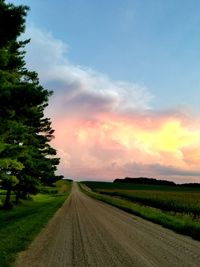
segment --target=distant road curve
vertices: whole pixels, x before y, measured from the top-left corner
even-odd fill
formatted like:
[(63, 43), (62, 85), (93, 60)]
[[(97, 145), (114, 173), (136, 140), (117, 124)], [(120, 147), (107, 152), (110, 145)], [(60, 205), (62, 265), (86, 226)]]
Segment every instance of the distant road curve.
[(103, 267), (122, 266), (126, 267), (133, 266), (140, 267), (151, 266), (166, 267), (164, 266), (200, 267), (200, 242), (193, 240), (188, 237), (182, 236), (160, 226), (144, 220), (101, 202), (93, 199), (80, 192), (76, 183), (74, 183), (71, 194), (68, 199), (47, 226), (38, 236), (27, 251), (20, 253), (17, 261), (13, 267), (74, 267), (98, 266)]

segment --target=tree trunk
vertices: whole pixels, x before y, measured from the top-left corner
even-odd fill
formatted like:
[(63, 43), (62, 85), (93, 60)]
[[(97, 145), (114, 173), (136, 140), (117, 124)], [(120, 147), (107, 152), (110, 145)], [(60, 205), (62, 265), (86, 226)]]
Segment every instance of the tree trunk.
[(15, 201), (17, 205), (19, 203), (19, 199), (21, 194), (20, 190), (18, 189), (16, 193), (16, 196)]
[(11, 209), (12, 207), (11, 200), (10, 202), (11, 192), (11, 188), (8, 188), (6, 194), (6, 196), (3, 206), (4, 209)]

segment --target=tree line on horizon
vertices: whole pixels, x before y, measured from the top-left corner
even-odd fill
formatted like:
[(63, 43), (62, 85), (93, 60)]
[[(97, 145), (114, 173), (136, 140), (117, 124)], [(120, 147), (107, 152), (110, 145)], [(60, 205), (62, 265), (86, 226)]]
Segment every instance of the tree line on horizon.
[(40, 183), (50, 185), (61, 177), (54, 175), (60, 160), (56, 155), (56, 150), (49, 144), (53, 137), (54, 131), (51, 126), (51, 119), (44, 117), (44, 109), (48, 104), (48, 100), (52, 92), (42, 87), (39, 82), (38, 75), (35, 71), (30, 71), (26, 68), (24, 47), (30, 40), (22, 41), (18, 39), (25, 29), (25, 20), (29, 9), (28, 6), (8, 4), (4, 0), (0, 0), (0, 95), (0, 187), (6, 191), (5, 201), (2, 206), (6, 209), (12, 207), (11, 198), (11, 193), (15, 193), (17, 203), (20, 198), (26, 198), (28, 194), (37, 194)]
[(162, 180), (154, 178), (144, 177), (136, 177), (134, 178), (130, 177), (127, 177), (123, 178), (117, 178), (112, 182), (115, 183), (125, 183), (136, 184), (153, 185), (158, 185), (175, 186), (183, 186), (188, 187), (186, 186), (195, 187), (200, 187), (200, 183), (184, 183), (178, 184), (172, 181), (167, 180), (163, 179)]

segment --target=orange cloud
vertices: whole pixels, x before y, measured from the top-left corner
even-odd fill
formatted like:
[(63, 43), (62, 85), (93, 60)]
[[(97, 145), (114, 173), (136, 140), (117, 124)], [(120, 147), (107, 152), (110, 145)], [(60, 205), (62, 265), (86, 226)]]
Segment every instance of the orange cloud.
[[(178, 180), (199, 181), (200, 173), (199, 163), (200, 159), (200, 120), (172, 110), (167, 112), (153, 111), (151, 101), (154, 97), (146, 87), (128, 81), (114, 80), (105, 74), (86, 67), (74, 65), (67, 57), (67, 46), (61, 41), (56, 39), (52, 35), (34, 27), (30, 27), (28, 37), (33, 40), (28, 47), (28, 52), (26, 56), (26, 61), (29, 67), (39, 73), (40, 81), (45, 87), (54, 90), (54, 95), (50, 100), (50, 105), (45, 114), (52, 119), (56, 137), (52, 143), (56, 147), (61, 158), (61, 163), (58, 171), (63, 174), (74, 178), (105, 179), (112, 179), (116, 177), (131, 176), (152, 176)], [(40, 57), (36, 56), (40, 50)]]
[[(61, 118), (55, 120), (54, 125), (56, 132), (56, 137), (54, 144), (61, 152), (62, 162), (60, 171), (70, 176), (80, 178), (113, 178), (123, 176), (151, 175), (157, 177), (172, 179), (180, 178), (177, 170), (179, 170), (181, 176), (187, 175), (189, 180), (193, 177), (197, 177), (199, 168), (199, 163), (200, 155), (199, 151), (200, 143), (200, 126), (194, 125), (186, 118), (175, 116), (161, 116), (141, 115), (137, 114), (129, 116), (103, 114), (102, 118), (90, 119), (76, 118), (78, 119)], [(160, 170), (163, 165), (163, 171)], [(137, 169), (140, 164), (141, 168)], [(65, 151), (66, 155), (62, 152)]]

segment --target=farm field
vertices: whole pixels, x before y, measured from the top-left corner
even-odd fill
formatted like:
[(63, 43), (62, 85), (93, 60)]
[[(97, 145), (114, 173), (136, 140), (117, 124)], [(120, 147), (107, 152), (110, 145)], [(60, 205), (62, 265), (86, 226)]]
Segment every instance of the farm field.
[(187, 213), (192, 215), (195, 217), (200, 217), (200, 188), (185, 187), (179, 186), (166, 186), (138, 185), (118, 183), (104, 183), (86, 182), (85, 184), (93, 190), (93, 191), (104, 194), (121, 197), (134, 201), (138, 202), (145, 205), (161, 209), (162, 210), (176, 212)]
[[(110, 202), (114, 201), (117, 206), (120, 202), (127, 203), (129, 202), (133, 204), (132, 210), (128, 209), (129, 212), (134, 213), (140, 216), (158, 223), (182, 233), (190, 235), (196, 239), (200, 239), (200, 188), (180, 186), (167, 186), (145, 185), (122, 183), (91, 182), (85, 182), (83, 183), (93, 191), (89, 192), (92, 196), (92, 192), (99, 194), (98, 198), (102, 199), (103, 201)], [(129, 204), (125, 204), (120, 208), (126, 209)], [(114, 200), (109, 199), (111, 196)]]
[[(188, 266), (199, 267), (200, 257), (199, 253), (200, 249), (200, 242), (179, 234), (148, 221), (123, 211), (112, 206), (94, 199), (81, 192), (78, 184), (74, 182), (71, 193), (68, 199), (44, 230), (38, 236), (26, 251), (20, 253), (13, 267), (32, 266), (47, 266), (51, 267), (60, 266), (96, 266), (100, 267), (107, 266), (111, 267), (118, 266), (124, 267), (131, 266), (142, 266), (146, 267), (153, 266), (165, 267), (174, 266)], [(114, 197), (104, 196), (107, 198), (115, 199)], [(86, 185), (80, 185), (86, 189)]]
[[(41, 187), (40, 193), (35, 196), (32, 196), (30, 200), (21, 200), (19, 205), (16, 206), (12, 209), (7, 211), (3, 210), (0, 210), (0, 267), (10, 267), (15, 258), (17, 253), (23, 250), (31, 243), (34, 238), (47, 223), (57, 210), (63, 203), (69, 194), (71, 187), (71, 183), (66, 181), (57, 181), (55, 187)], [(1, 190), (0, 195), (0, 199), (4, 198), (5, 191)]]

